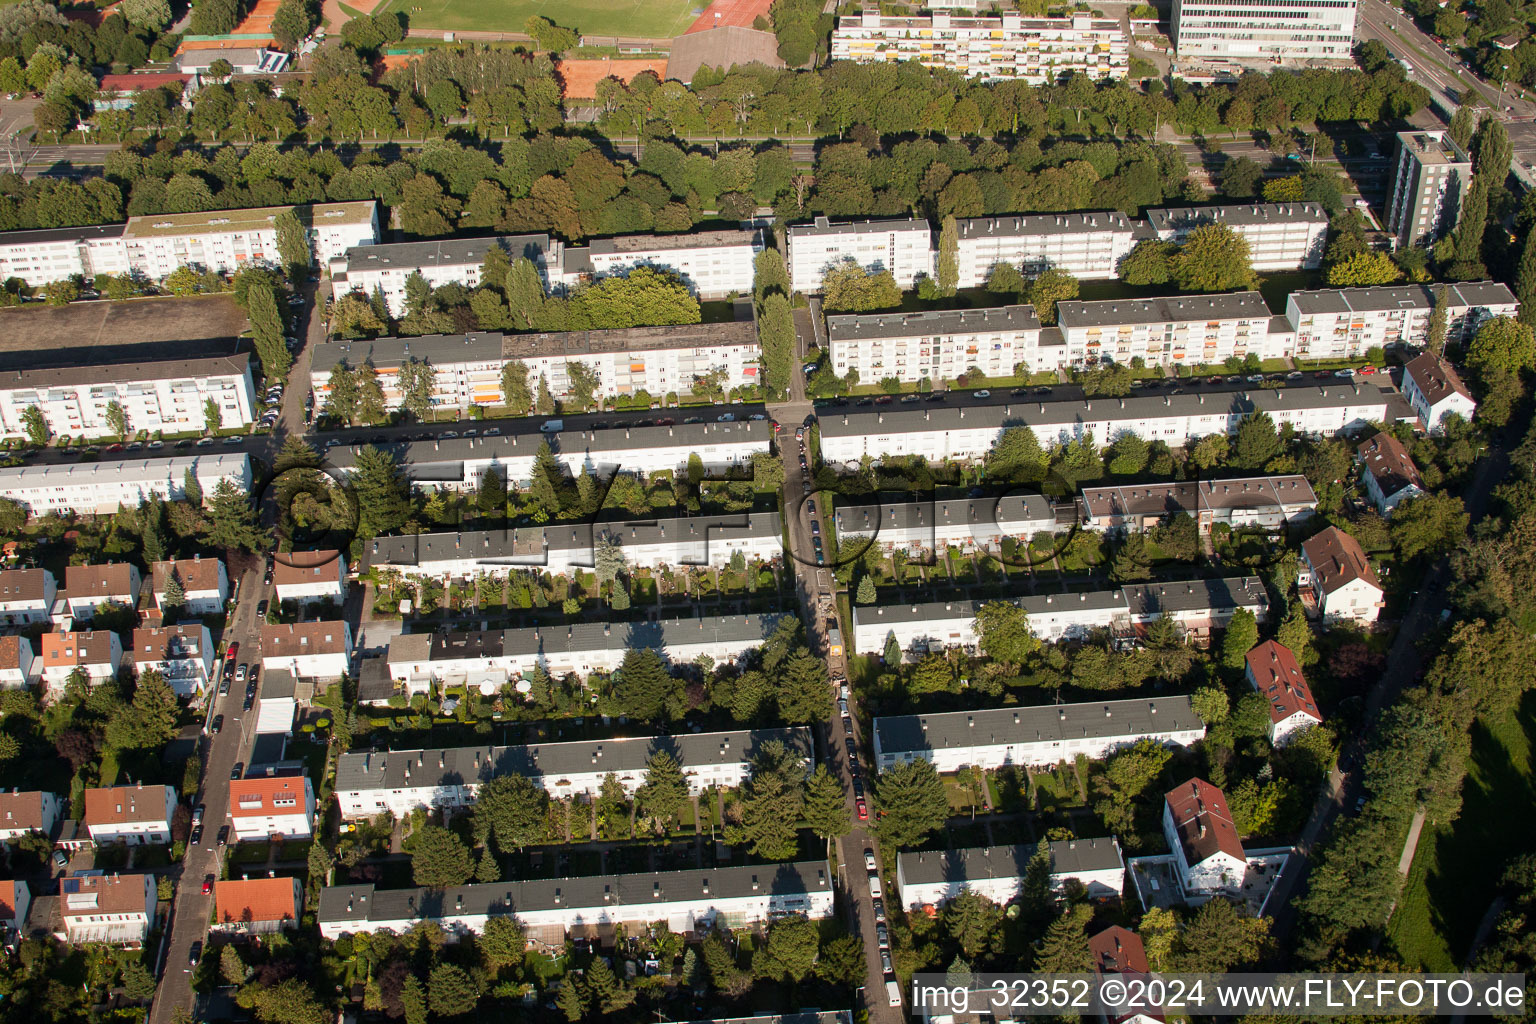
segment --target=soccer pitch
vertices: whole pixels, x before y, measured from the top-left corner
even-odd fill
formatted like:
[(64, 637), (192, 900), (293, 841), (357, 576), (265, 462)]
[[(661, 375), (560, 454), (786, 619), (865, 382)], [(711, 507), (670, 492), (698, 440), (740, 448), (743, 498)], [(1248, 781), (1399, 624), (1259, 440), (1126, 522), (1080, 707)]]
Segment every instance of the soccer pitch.
[(407, 14), (412, 29), (463, 31), (520, 32), (529, 16), (541, 15), (560, 25), (586, 35), (668, 38), (681, 34), (689, 27), (709, 0), (525, 0), (390, 0), (378, 10)]

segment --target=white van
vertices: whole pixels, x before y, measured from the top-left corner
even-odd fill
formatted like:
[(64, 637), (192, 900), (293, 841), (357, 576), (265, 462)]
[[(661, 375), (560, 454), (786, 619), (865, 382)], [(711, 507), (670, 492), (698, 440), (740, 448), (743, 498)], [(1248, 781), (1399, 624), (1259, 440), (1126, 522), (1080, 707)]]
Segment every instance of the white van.
[(869, 885), (872, 896), (880, 899), (883, 895), (881, 880), (878, 874), (872, 874), (868, 876)]
[(549, 433), (561, 432), (563, 429), (563, 420), (559, 419), (551, 419), (544, 422), (540, 428), (542, 432)]
[(894, 980), (887, 980), (886, 987), (890, 1007), (900, 1007), (902, 1003), (900, 987), (898, 982)]

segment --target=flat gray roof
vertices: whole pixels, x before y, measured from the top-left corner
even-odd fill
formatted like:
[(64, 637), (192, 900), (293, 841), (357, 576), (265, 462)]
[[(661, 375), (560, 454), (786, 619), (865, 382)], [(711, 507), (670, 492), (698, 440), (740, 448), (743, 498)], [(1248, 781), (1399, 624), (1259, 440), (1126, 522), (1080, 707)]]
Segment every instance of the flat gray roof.
[(1058, 742), (1077, 739), (1159, 734), (1205, 728), (1187, 695), (944, 713), (938, 714), (878, 717), (873, 720), (882, 753), (887, 754), (1015, 743)]
[[(1019, 844), (899, 854), (900, 877), (909, 884), (964, 883), (983, 879), (1023, 879), (1037, 850), (1035, 844)], [(1051, 858), (1052, 874), (1072, 876), (1124, 867), (1117, 842), (1110, 837), (1049, 842), (1048, 848)]]
[(592, 239), (588, 247), (591, 254), (611, 254), (677, 250), (695, 248), (721, 248), (743, 246), (752, 247), (760, 237), (760, 232), (752, 230), (725, 229), (679, 234), (646, 234)]
[(868, 339), (918, 337), (975, 332), (1010, 331), (1039, 331), (1040, 323), (1033, 306), (1025, 304), (983, 309), (951, 310), (936, 310), (902, 314), (898, 313), (826, 316), (826, 326), (829, 339), (834, 343)]
[(586, 910), (612, 906), (640, 907), (649, 903), (696, 903), (705, 908), (714, 900), (748, 897), (755, 893), (788, 895), (831, 890), (831, 870), (825, 860), (625, 875), (601, 875), (579, 878), (533, 879), (466, 885), (437, 890), (419, 888), (381, 890), (370, 884), (327, 887), (320, 894), (316, 920), (323, 924), (387, 922), (436, 919), (449, 916), (491, 916), (559, 910)]
[(1087, 211), (1081, 212), (970, 218), (957, 220), (958, 237), (964, 239), (991, 237), (1043, 236), (1111, 231), (1131, 233), (1134, 224), (1120, 211)]
[(1419, 163), (1429, 165), (1448, 165), (1463, 164), (1469, 167), (1471, 162), (1468, 156), (1459, 150), (1444, 131), (1422, 130), (1398, 132), (1397, 137), (1403, 150), (1411, 154)]
[(694, 350), (725, 345), (756, 346), (758, 342), (755, 323), (750, 320), (718, 323), (568, 332), (506, 335), (502, 337), (500, 355), (504, 360), (554, 356), (579, 356), (584, 354), (679, 349)]
[(559, 793), (559, 780), (566, 775), (598, 771), (619, 773), (643, 771), (650, 756), (664, 750), (676, 757), (684, 769), (733, 764), (752, 759), (766, 743), (777, 740), (809, 760), (815, 757), (812, 737), (808, 727), (783, 728), (545, 743), (516, 746), (491, 746), (350, 752), (339, 756), (334, 789), (343, 793), (482, 783), (498, 775), (517, 774), (545, 779), (551, 792)]
[(480, 265), (489, 249), (499, 247), (506, 251), (511, 259), (526, 258), (542, 263), (551, 245), (548, 234), (527, 234), (468, 238), (432, 239), (413, 242), (387, 243), (349, 248), (345, 255), (348, 271), (361, 270), (412, 269), (435, 266)]
[(31, 229), (0, 232), (0, 247), (45, 243), (59, 241), (87, 241), (99, 239), (121, 238), (127, 225), (123, 223), (57, 228)]
[(397, 368), (408, 359), (428, 362), (438, 367), (460, 363), (497, 363), (501, 361), (502, 337), (499, 332), (475, 332), (463, 335), (432, 335), (404, 338), (383, 338), (368, 340), (340, 340), (321, 343), (313, 349), (311, 373), (327, 374), (342, 361), (354, 369), (368, 362), (376, 368)]
[(811, 224), (790, 225), (787, 229), (787, 236), (792, 242), (793, 238), (820, 235), (858, 233), (880, 234), (895, 231), (910, 231), (931, 234), (931, 226), (926, 219), (911, 218), (858, 219), (833, 221), (825, 217), (816, 217)]
[(866, 535), (879, 530), (907, 530), (925, 528), (952, 528), (969, 524), (979, 530), (990, 528), (1003, 529), (1048, 520), (1054, 521), (1054, 507), (1040, 494), (1010, 494), (1005, 496), (974, 499), (936, 499), (913, 502), (897, 502), (836, 508), (836, 524), (840, 533)]
[(1458, 284), (1436, 285), (1416, 284), (1302, 291), (1292, 293), (1291, 298), (1299, 312), (1306, 314), (1335, 314), (1351, 312), (1378, 312), (1400, 310), (1432, 310), (1440, 287), (1446, 287), (1448, 303), (1454, 307), (1484, 307), (1516, 304), (1517, 300), (1508, 287), (1499, 282), (1485, 281)]
[(0, 372), (0, 387), (11, 389), (101, 385), (243, 375), (249, 367), (250, 358), (246, 353), (233, 356), (212, 356), (197, 358), (48, 367)]
[(1224, 294), (1088, 301), (1071, 300), (1058, 302), (1058, 320), (1063, 330), (1094, 327), (1207, 321), (1213, 319), (1261, 319), (1267, 321), (1273, 315), (1257, 290)]
[(1149, 224), (1159, 231), (1186, 231), (1205, 224), (1223, 223), (1238, 227), (1265, 224), (1294, 223), (1313, 223), (1328, 224), (1328, 213), (1320, 204), (1312, 202), (1277, 203), (1203, 206), (1180, 208), (1147, 209), (1144, 215)]

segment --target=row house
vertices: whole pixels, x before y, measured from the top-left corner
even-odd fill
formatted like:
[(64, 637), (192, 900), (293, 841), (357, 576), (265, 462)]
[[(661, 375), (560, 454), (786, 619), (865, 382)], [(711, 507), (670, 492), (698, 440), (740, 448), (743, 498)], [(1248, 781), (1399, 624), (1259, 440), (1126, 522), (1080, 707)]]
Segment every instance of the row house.
[(91, 687), (116, 680), (123, 660), (124, 653), (121, 641), (116, 633), (108, 630), (48, 632), (39, 638), (42, 665), (41, 680), (46, 698), (55, 699), (62, 695), (71, 677), (79, 672)]
[(179, 697), (190, 698), (207, 693), (214, 678), (215, 648), (208, 627), (200, 623), (181, 623), (170, 627), (141, 627), (133, 631), (133, 656), (135, 671), (140, 675), (151, 670), (160, 672)]
[(1038, 351), (1041, 327), (1032, 305), (1017, 305), (983, 309), (826, 316), (826, 325), (831, 364), (839, 378), (855, 370), (859, 380), (870, 383), (892, 378), (907, 383), (943, 381), (956, 378), (977, 367), (987, 377), (1010, 377), (1019, 363), (1032, 363), (1032, 353)]
[(146, 786), (140, 784), (88, 789), (84, 790), (84, 811), (82, 821), (92, 841), (98, 845), (121, 843), (129, 845), (145, 845), (168, 844), (171, 840), (171, 823), (177, 802), (175, 790), (169, 786)]
[(1276, 529), (1307, 519), (1316, 512), (1317, 498), (1305, 476), (1297, 474), (1258, 477), (1084, 487), (1079, 498), (1080, 522), (1084, 527), (1101, 532), (1143, 532), (1176, 515), (1187, 515), (1195, 520), (1200, 533), (1209, 533), (1219, 523), (1235, 529), (1253, 526)]
[(619, 925), (632, 931), (661, 921), (672, 932), (690, 939), (702, 937), (718, 927), (754, 929), (789, 916), (820, 920), (832, 916), (834, 907), (833, 870), (825, 860), (634, 874), (523, 880), (456, 886), (438, 890), (416, 889), (382, 890), (371, 884), (327, 887), (321, 891), (316, 915), (321, 934), (328, 939), (383, 930), (402, 935), (426, 920), (436, 924), (451, 938), (482, 933), (491, 917), (502, 916), (514, 921), (537, 948), (561, 948), (569, 936), (609, 940)]
[(157, 458), (114, 459), (91, 462), (35, 464), (0, 468), (0, 492), (21, 504), (32, 516), (45, 514), (110, 515), (122, 508), (133, 508), (153, 494), (166, 502), (182, 500), (186, 496), (185, 483), (189, 474), (196, 480), (205, 499), (212, 494), (219, 483), (225, 481), (248, 494), (252, 483), (251, 459), (243, 452)]
[(12, 689), (27, 688), (37, 685), (41, 679), (42, 662), (36, 655), (31, 639), (23, 635), (0, 636), (0, 688)]
[(858, 15), (839, 18), (831, 40), (831, 59), (870, 63), (910, 61), (987, 81), (1021, 81), (1036, 85), (1051, 85), (1069, 73), (1104, 80), (1125, 78), (1129, 68), (1129, 40), (1119, 21), (1077, 12), (1067, 17), (1028, 17), (1010, 12), (997, 17), (960, 16), (948, 11), (937, 11), (925, 16), (894, 17), (870, 6)]
[(274, 775), (270, 776), (250, 776), (229, 782), (229, 814), (236, 842), (261, 841), (277, 838), (296, 840), (312, 838), (317, 800), (310, 780), (304, 775)]
[(933, 499), (917, 502), (897, 502), (837, 508), (833, 516), (840, 545), (858, 538), (869, 538), (886, 551), (903, 551), (913, 555), (930, 554), (949, 548), (998, 552), (1004, 537), (1023, 543), (1041, 532), (1055, 533), (1059, 526), (1053, 504), (1039, 494), (1009, 494), (999, 497), (969, 499)]
[(833, 221), (826, 217), (816, 217), (811, 224), (791, 225), (786, 230), (786, 263), (792, 290), (804, 294), (820, 293), (827, 270), (848, 262), (868, 271), (892, 273), (898, 287), (904, 290), (912, 288), (920, 277), (932, 277), (934, 270), (932, 229), (927, 219), (905, 218), (847, 221)]
[[(965, 891), (976, 892), (1002, 907), (1023, 896), (1029, 868), (1039, 849), (1035, 844), (899, 853), (897, 860), (897, 882), (902, 905), (909, 912), (942, 907)], [(1047, 847), (1050, 860), (1050, 888), (1059, 894), (1067, 890), (1069, 880), (1076, 879), (1092, 899), (1119, 897), (1125, 886), (1125, 866), (1120, 847), (1113, 837), (1051, 841)]]
[(1196, 228), (1208, 225), (1225, 225), (1248, 243), (1251, 266), (1257, 271), (1281, 271), (1319, 268), (1322, 262), (1329, 224), (1328, 211), (1313, 201), (1203, 206), (1172, 209), (1150, 209), (1145, 212), (1147, 223), (1158, 238), (1168, 242), (1183, 243)]
[(67, 617), (75, 622), (90, 623), (99, 608), (136, 608), (141, 585), (141, 577), (137, 567), (129, 563), (111, 563), (99, 565), (72, 565), (65, 568), (65, 588), (55, 607), (54, 621), (61, 626)]
[(1130, 253), (1135, 243), (1133, 222), (1117, 210), (1066, 213), (1001, 216), (957, 219), (958, 288), (976, 288), (985, 284), (996, 264), (1007, 264), (1017, 268), (1026, 276), (1034, 276), (1047, 269), (1059, 269), (1082, 281), (1115, 279), (1120, 261)]
[(0, 626), (27, 626), (49, 622), (57, 594), (56, 579), (49, 570), (38, 568), (0, 570)]
[(351, 752), (340, 755), (336, 771), (335, 793), (343, 816), (350, 819), (369, 818), (386, 811), (402, 818), (418, 808), (459, 808), (473, 806), (481, 785), (500, 775), (520, 774), (556, 798), (597, 795), (606, 777), (612, 774), (630, 795), (645, 781), (647, 763), (657, 752), (666, 752), (678, 761), (692, 793), (699, 794), (712, 787), (738, 787), (750, 774), (752, 763), (767, 743), (780, 743), (802, 758), (808, 774), (815, 757), (810, 729), (796, 727), (534, 744), (523, 746), (475, 747)]
[(0, 792), (0, 845), (8, 846), (15, 840), (33, 832), (52, 838), (56, 824), (61, 818), (63, 802), (59, 796), (51, 792), (37, 791), (24, 792), (14, 789), (8, 792)]
[(194, 617), (212, 616), (222, 614), (230, 593), (228, 574), (222, 559), (196, 556), (190, 559), (174, 559), (155, 562), (151, 565), (151, 588), (156, 608), (167, 611), (167, 591), (173, 578), (181, 591), (180, 611)]
[(1096, 761), (1147, 738), (1168, 746), (1187, 747), (1205, 737), (1205, 727), (1187, 695), (915, 715), (876, 717), (872, 723), (876, 771), (883, 771), (915, 759), (931, 762), (940, 773), (956, 772), (969, 766), (989, 770), (1010, 766), (1050, 766), (1073, 761), (1080, 754)]
[(65, 877), (61, 879), (59, 905), (66, 939), (72, 944), (99, 943), (136, 946), (145, 941), (156, 918), (157, 900), (156, 880), (153, 874), (120, 874), (114, 873)]
[(334, 550), (280, 552), (274, 555), (273, 581), (279, 602), (293, 602), (301, 606), (316, 602), (332, 601), (339, 604), (345, 601), (347, 570), (347, 560), (341, 552)]
[(1402, 344), (1421, 348), (1428, 344), (1433, 310), (1442, 296), (1447, 322), (1446, 343), (1456, 345), (1468, 343), (1483, 323), (1495, 317), (1512, 317), (1518, 314), (1519, 302), (1509, 288), (1500, 282), (1485, 281), (1438, 285), (1412, 284), (1292, 292), (1286, 302), (1286, 317), (1295, 333), (1294, 356), (1307, 359), (1361, 359), (1370, 348)]
[[(222, 427), (248, 427), (256, 418), (256, 397), (248, 354), (173, 360), (110, 363), (20, 370), (6, 374), (0, 388), (0, 436), (23, 438), (29, 436), (26, 412), (37, 409), (52, 436), (105, 437), (121, 434), (203, 432), (207, 423), (207, 403), (211, 401), (219, 408)], [(113, 420), (120, 413), (126, 433)]]
[(347, 675), (351, 669), (352, 635), (350, 626), (345, 620), (263, 625), (261, 643), (263, 669), (268, 672), (283, 670), (298, 678), (325, 680), (333, 680)]

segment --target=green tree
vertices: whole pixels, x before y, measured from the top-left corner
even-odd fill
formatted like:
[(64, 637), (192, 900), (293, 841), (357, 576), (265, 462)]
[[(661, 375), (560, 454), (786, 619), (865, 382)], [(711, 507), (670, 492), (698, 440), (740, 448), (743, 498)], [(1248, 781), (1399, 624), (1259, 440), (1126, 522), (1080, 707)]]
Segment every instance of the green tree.
[[(312, 251), (308, 234), (293, 208), (278, 211), (274, 219), (274, 225), (279, 256), (288, 279), (296, 285), (304, 279), (312, 262)], [(295, 6), (302, 7), (296, 0), (286, 0)]]
[(689, 788), (679, 762), (671, 753), (663, 750), (653, 753), (647, 761), (645, 781), (636, 792), (637, 805), (641, 812), (660, 821), (668, 831), (689, 799)]
[(1229, 712), (1229, 700), (1226, 691), (1217, 686), (1204, 686), (1195, 690), (1191, 697), (1192, 707), (1208, 727), (1225, 721)]
[(1048, 927), (1034, 958), (1033, 970), (1043, 973), (1084, 973), (1092, 970), (1093, 960), (1087, 942), (1087, 927), (1092, 915), (1092, 908), (1085, 904), (1072, 904)]
[(959, 278), (958, 257), (958, 227), (953, 215), (944, 217), (941, 229), (937, 270), (937, 285), (942, 295), (951, 296), (956, 293)]
[(1470, 518), (1460, 496), (1440, 493), (1429, 493), (1402, 501), (1394, 510), (1390, 525), (1392, 541), (1400, 557), (1406, 560), (1422, 557), (1429, 561), (1437, 560), (1464, 542)]
[(525, 775), (496, 775), (479, 789), (473, 813), (474, 832), (478, 842), (494, 841), (497, 850), (503, 853), (514, 853), (543, 840), (548, 795)]
[(206, 526), (204, 537), (206, 543), (230, 552), (243, 550), (254, 553), (268, 549), (272, 543), (271, 532), (260, 525), (251, 495), (239, 489), (229, 479), (221, 479), (215, 487), (205, 514)]
[(1326, 276), (1327, 284), (1336, 287), (1355, 287), (1385, 285), (1402, 280), (1402, 272), (1387, 253), (1371, 250), (1366, 250), (1351, 255), (1329, 267)]
[(763, 979), (796, 984), (808, 977), (814, 969), (820, 946), (815, 923), (805, 918), (793, 916), (775, 921), (768, 930), (767, 941), (753, 954), (752, 967), (753, 974)]
[(384, 391), (376, 370), (370, 363), (364, 363), (353, 372), (357, 383), (357, 417), (362, 423), (375, 424), (383, 422), (387, 417), (388, 411)]
[(627, 652), (615, 676), (614, 693), (622, 713), (642, 721), (656, 721), (672, 717), (682, 701), (682, 683), (671, 675), (655, 651), (648, 648), (638, 649), (632, 648)]
[[(1436, 289), (1434, 306), (1432, 312), (1428, 332), (1426, 346), (1429, 351), (1438, 355), (1443, 353), (1447, 337), (1449, 296), (1448, 287), (1442, 284)], [(1526, 248), (1530, 251), (1536, 251), (1528, 244)], [(1522, 319), (1525, 312), (1522, 306)]]
[(899, 666), (903, 659), (903, 652), (900, 644), (892, 631), (887, 637), (882, 653), (885, 664), (894, 667)]
[(945, 930), (967, 959), (974, 962), (991, 954), (1001, 941), (1001, 932), (1004, 916), (1002, 908), (984, 895), (968, 887), (945, 906), (942, 913), (942, 919)]
[(885, 270), (869, 272), (850, 259), (835, 266), (826, 272), (823, 282), (823, 308), (829, 312), (865, 312), (900, 307), (902, 294), (891, 272)]
[(277, 304), (275, 291), (270, 283), (263, 281), (250, 284), (246, 291), (246, 309), (251, 323), (254, 345), (265, 377), (270, 380), (283, 379), (291, 366), (291, 356), (285, 343), (285, 324)]
[(525, 20), (523, 31), (532, 38), (540, 50), (557, 53), (576, 48), (579, 40), (576, 32), (559, 26), (543, 16), (531, 16)]
[(50, 439), (51, 433), (43, 414), (37, 405), (27, 405), (22, 412), (23, 427), (31, 444), (41, 447), (46, 445)]
[(1171, 274), (1171, 260), (1178, 250), (1174, 243), (1153, 239), (1143, 239), (1120, 262), (1117, 269), (1118, 277), (1127, 284), (1135, 286), (1158, 285), (1169, 283)]
[(866, 574), (861, 576), (857, 589), (856, 596), (857, 603), (861, 605), (873, 604), (877, 599), (877, 593), (873, 578)]
[(804, 807), (807, 824), (815, 834), (825, 839), (831, 839), (847, 835), (851, 829), (851, 818), (840, 781), (827, 770), (826, 765), (819, 765), (806, 784)]
[(524, 962), (527, 946), (527, 938), (517, 920), (508, 914), (489, 917), (477, 943), (482, 965), (493, 979), (508, 969), (516, 968)]
[(1467, 366), (1486, 384), (1501, 377), (1517, 375), (1536, 366), (1536, 344), (1531, 327), (1510, 317), (1495, 317), (1484, 322), (1478, 329), (1467, 351)]
[[(530, 260), (524, 257), (513, 262), (506, 276), (506, 293), (513, 330), (532, 330), (544, 304), (544, 289), (537, 266)], [(526, 367), (523, 372), (523, 379), (526, 383)]]
[(1048, 325), (1055, 324), (1057, 320), (1057, 306), (1059, 302), (1076, 298), (1079, 293), (1079, 283), (1071, 274), (1056, 268), (1049, 268), (1039, 274), (1029, 287), (1028, 302), (1032, 304), (1041, 323)]
[(358, 513), (358, 530), (361, 537), (370, 539), (398, 528), (411, 516), (411, 506), (407, 484), (392, 454), (371, 445), (366, 445), (357, 452), (350, 481)]
[(532, 395), (529, 387), (527, 366), (519, 360), (508, 360), (503, 366), (501, 382), (503, 400), (511, 414), (517, 416), (527, 415), (531, 411)]
[(222, 410), (220, 404), (214, 398), (207, 398), (204, 403), (205, 432), (210, 435), (215, 433), (220, 429), (222, 422)]
[(356, 421), (359, 397), (357, 376), (344, 361), (335, 365), (330, 371), (327, 382), (327, 392), (323, 408), (326, 414), (338, 420), (343, 424), (350, 424)]
[(1282, 444), (1272, 419), (1266, 412), (1245, 415), (1239, 423), (1228, 462), (1234, 469), (1262, 470), (1282, 452)]
[(1203, 224), (1191, 231), (1178, 251), (1170, 260), (1170, 279), (1183, 291), (1216, 292), (1253, 288), (1257, 281), (1251, 265), (1249, 244), (1245, 239), (1226, 224)]
[(247, 973), (247, 968), (235, 944), (230, 943), (223, 946), (220, 955), (220, 972), (225, 981), (229, 984), (238, 986), (244, 983)]
[(1043, 476), (1049, 461), (1037, 437), (1029, 426), (1012, 426), (1004, 429), (985, 457), (985, 464), (989, 476), (1012, 480), (1026, 480), (1037, 479)]
[(1224, 632), (1221, 649), (1221, 663), (1227, 669), (1239, 671), (1246, 667), (1246, 653), (1258, 645), (1259, 631), (1256, 616), (1246, 609), (1238, 609), (1233, 614)]
[(475, 1009), (479, 999), (479, 990), (471, 974), (455, 964), (443, 963), (432, 968), (429, 980), (429, 1006), (433, 1015), (440, 1017), (451, 1017), (463, 1015)]
[(1040, 649), (1041, 641), (1034, 635), (1024, 610), (1013, 602), (1002, 600), (986, 602), (977, 612), (974, 627), (982, 652), (1005, 667), (1014, 668), (1023, 664), (1028, 657)]
[(749, 845), (753, 854), (768, 860), (786, 860), (793, 857), (798, 847), (796, 831), (802, 815), (804, 800), (804, 761), (781, 741), (773, 740), (764, 744), (754, 759), (749, 777), (741, 786), (740, 823), (727, 825), (724, 831), (726, 841), (735, 845)]
[(942, 783), (932, 763), (924, 760), (911, 760), (882, 771), (877, 780), (876, 789), (881, 815), (877, 828), (882, 841), (898, 848), (917, 846), (934, 832), (942, 828), (948, 815), (948, 803)]
[(410, 852), (413, 878), (416, 885), (432, 888), (443, 888), (465, 884), (473, 876), (473, 865), (469, 850), (454, 832), (436, 825), (424, 825), (410, 837), (412, 844)]
[(105, 417), (110, 433), (126, 439), (128, 432), (128, 426), (126, 413), (121, 403), (114, 399), (109, 402), (105, 411)]
[(491, 466), (483, 472), (476, 494), (476, 507), (482, 515), (493, 517), (506, 516), (508, 495), (506, 481), (497, 467)]
[(580, 361), (569, 361), (566, 365), (566, 370), (568, 383), (566, 400), (575, 410), (584, 411), (593, 407), (597, 390), (601, 383), (600, 376), (592, 366)]

